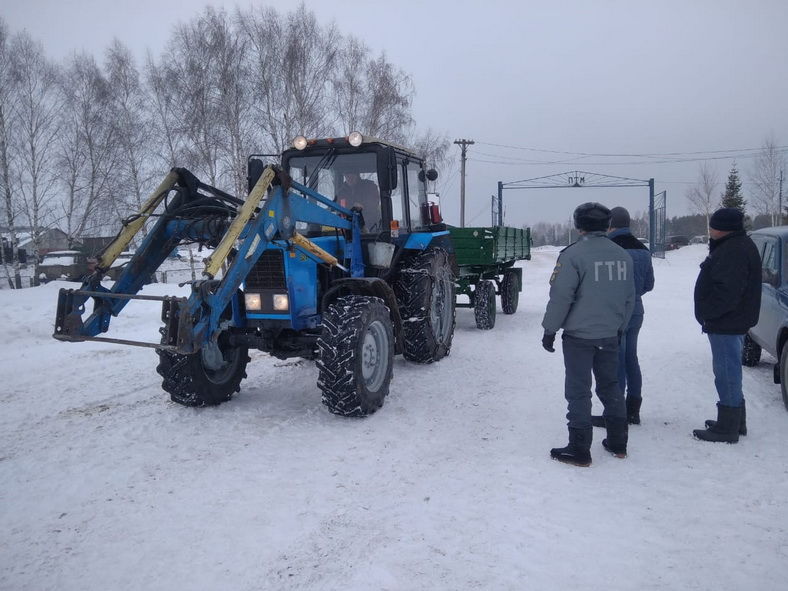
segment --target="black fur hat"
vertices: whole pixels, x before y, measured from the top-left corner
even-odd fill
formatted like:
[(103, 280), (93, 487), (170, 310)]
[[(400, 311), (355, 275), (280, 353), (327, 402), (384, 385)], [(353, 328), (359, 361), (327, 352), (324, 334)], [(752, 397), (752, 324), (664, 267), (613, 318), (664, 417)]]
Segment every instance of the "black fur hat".
[(611, 211), (602, 204), (595, 202), (588, 202), (580, 205), (575, 209), (573, 216), (575, 227), (579, 230), (588, 232), (597, 231), (607, 231), (611, 215)]

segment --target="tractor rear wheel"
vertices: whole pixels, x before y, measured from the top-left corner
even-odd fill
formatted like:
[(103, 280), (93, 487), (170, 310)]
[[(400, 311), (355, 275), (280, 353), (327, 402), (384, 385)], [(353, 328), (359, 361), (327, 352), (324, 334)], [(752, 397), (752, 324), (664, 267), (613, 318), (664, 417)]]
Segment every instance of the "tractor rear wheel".
[(496, 313), (496, 299), (495, 286), (493, 282), (488, 280), (483, 280), (478, 283), (474, 292), (474, 311), (477, 328), (484, 330), (492, 329), (495, 325)]
[(513, 271), (506, 271), (501, 284), (501, 301), (502, 309), (505, 314), (514, 314), (518, 308), (520, 289), (520, 282), (518, 274)]
[(455, 284), (448, 253), (442, 248), (432, 248), (407, 259), (401, 266), (393, 286), (402, 319), (404, 343), (403, 356), (408, 360), (420, 363), (431, 363), (439, 360), (448, 355), (450, 351), (455, 327)]
[[(217, 405), (231, 399), (234, 393), (240, 391), (240, 383), (246, 376), (246, 367), (249, 360), (248, 347), (230, 345), (227, 333), (221, 332), (216, 344), (205, 345), (196, 353), (185, 355), (163, 350), (156, 350), (159, 357), (157, 372), (163, 377), (162, 388), (170, 394), (172, 401), (183, 405), (196, 407)], [(231, 319), (231, 309), (229, 305), (223, 316)]]
[(317, 340), (318, 355), (317, 366), (319, 371), (318, 386), (323, 393), (322, 401), (332, 413), (343, 416), (363, 417), (373, 413), (383, 405), (393, 373), (394, 337), (389, 309), (379, 297), (351, 295), (339, 298), (327, 308), (323, 316), (321, 336)]

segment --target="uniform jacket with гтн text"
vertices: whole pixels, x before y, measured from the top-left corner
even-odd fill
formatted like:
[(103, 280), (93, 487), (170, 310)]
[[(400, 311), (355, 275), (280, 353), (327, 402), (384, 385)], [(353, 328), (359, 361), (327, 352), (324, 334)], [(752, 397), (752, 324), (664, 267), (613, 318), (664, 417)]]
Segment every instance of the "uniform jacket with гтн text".
[(561, 329), (569, 336), (585, 339), (596, 339), (614, 337), (626, 329), (635, 304), (635, 290), (633, 276), (633, 262), (627, 251), (609, 240), (603, 232), (589, 232), (561, 252), (551, 279), (550, 297), (542, 324), (546, 333), (554, 333)]

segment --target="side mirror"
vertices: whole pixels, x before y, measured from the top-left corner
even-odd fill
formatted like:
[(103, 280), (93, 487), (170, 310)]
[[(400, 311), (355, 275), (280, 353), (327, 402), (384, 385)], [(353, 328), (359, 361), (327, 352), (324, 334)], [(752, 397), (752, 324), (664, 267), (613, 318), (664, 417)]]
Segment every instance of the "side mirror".
[(257, 158), (249, 158), (247, 165), (247, 177), (248, 185), (247, 192), (251, 192), (262, 174), (265, 168), (263, 161)]
[(430, 169), (425, 172), (424, 170), (420, 170), (418, 174), (418, 178), (422, 183), (426, 180), (433, 181), (438, 178), (438, 172), (434, 169)]

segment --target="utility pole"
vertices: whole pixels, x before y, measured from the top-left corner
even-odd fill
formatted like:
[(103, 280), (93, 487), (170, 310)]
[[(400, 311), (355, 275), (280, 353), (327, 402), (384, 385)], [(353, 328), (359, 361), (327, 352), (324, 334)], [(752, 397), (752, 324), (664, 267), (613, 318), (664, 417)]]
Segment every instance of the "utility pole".
[(460, 209), (460, 227), (465, 227), (465, 176), (466, 154), (467, 146), (476, 143), (472, 140), (461, 139), (459, 140), (455, 140), (454, 143), (461, 146), (461, 189), (460, 202), (461, 200)]
[(779, 190), (779, 220), (778, 218), (779, 224), (777, 225), (783, 225), (784, 216), (783, 211), (782, 201), (783, 175), (783, 170), (782, 167), (780, 171)]

